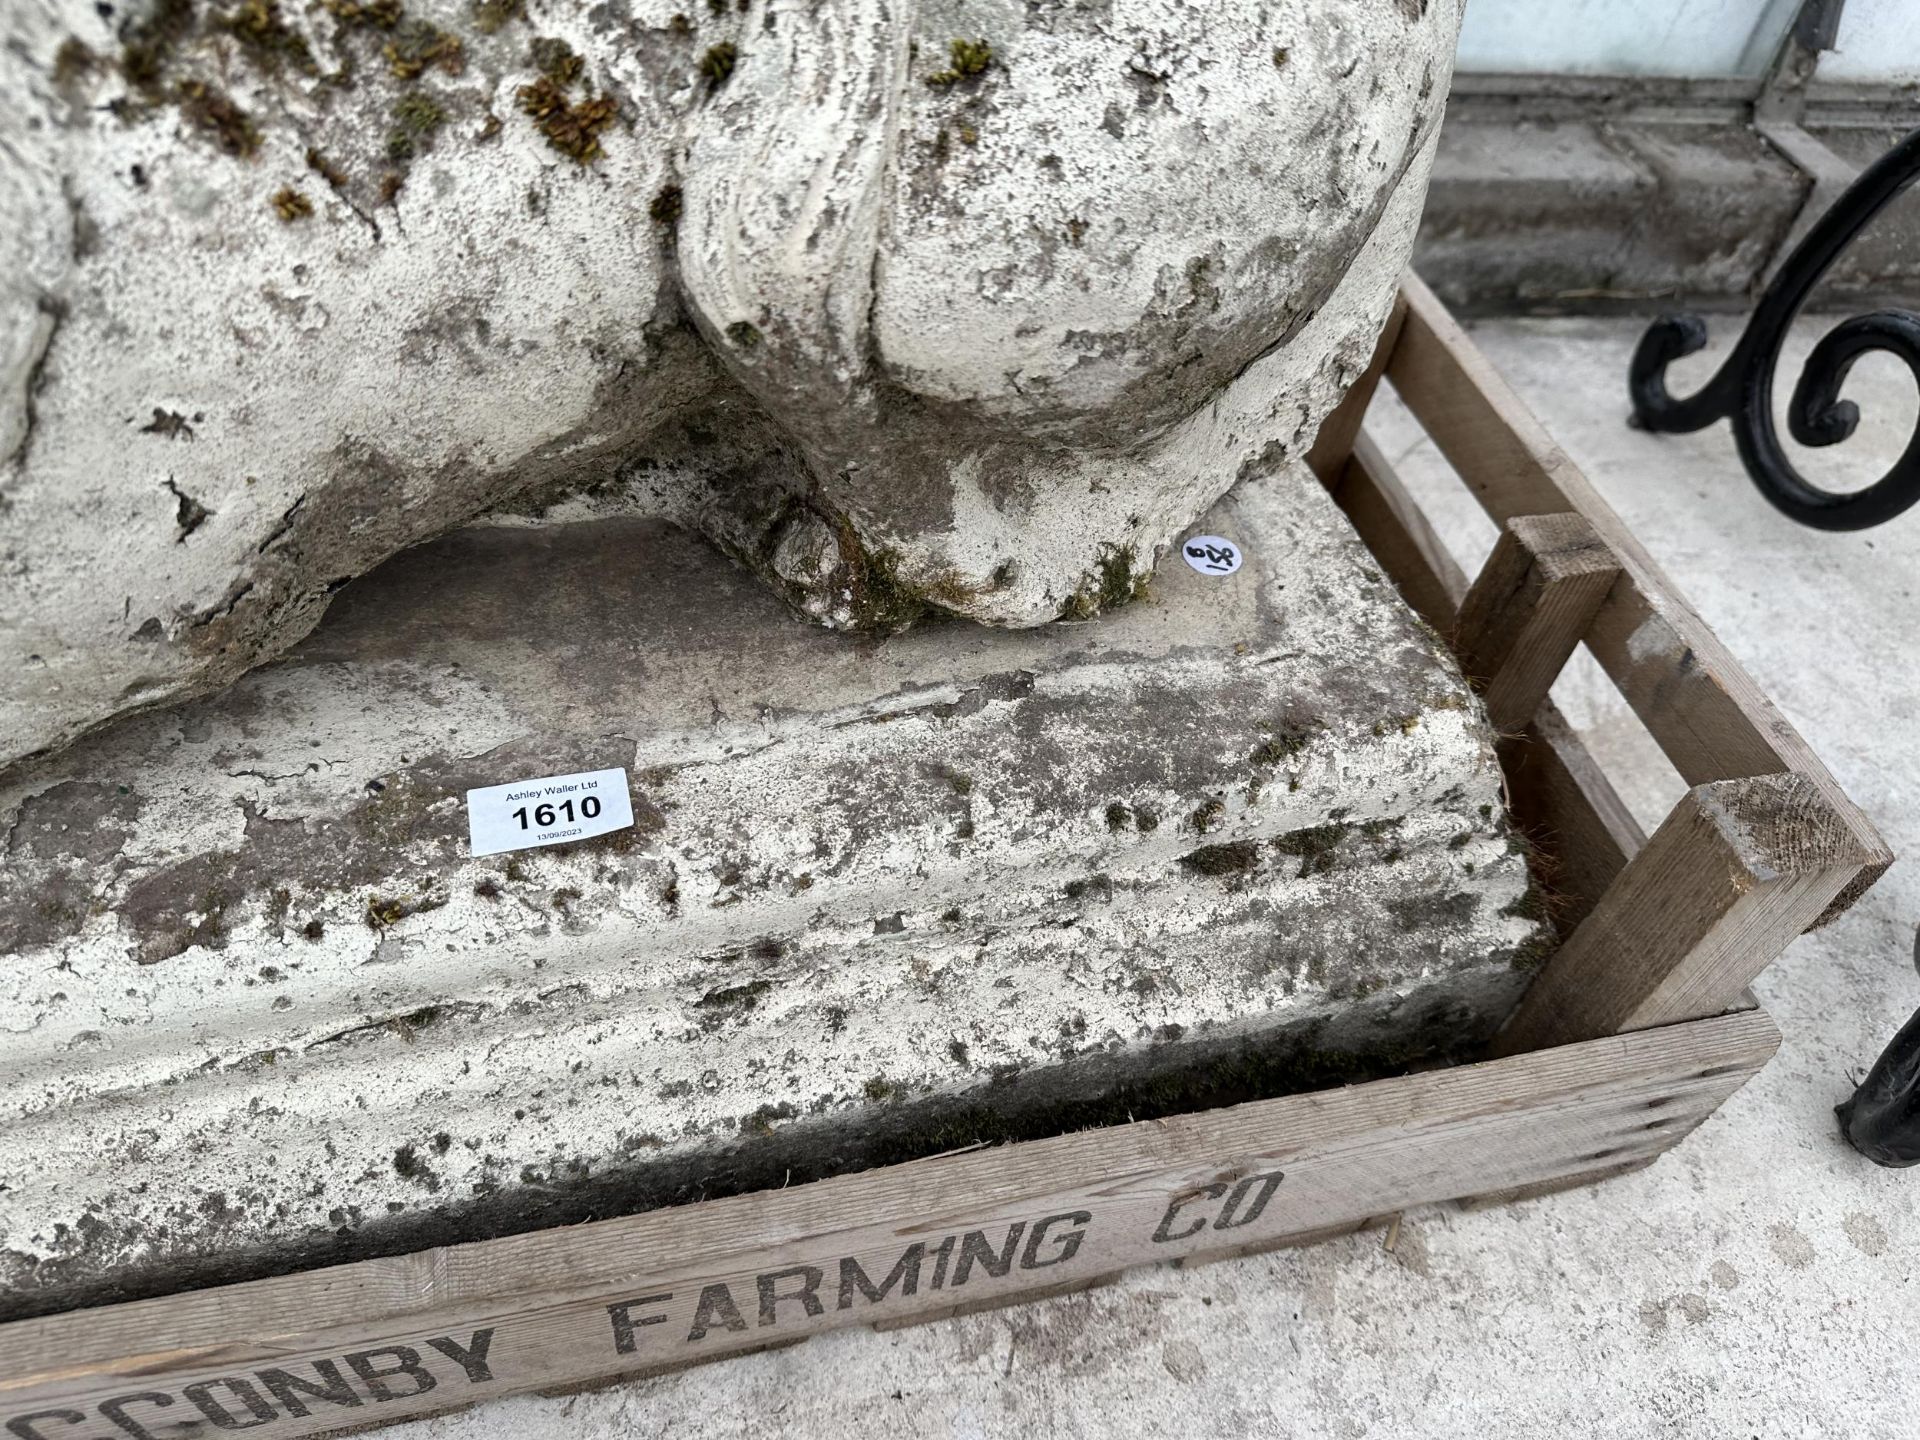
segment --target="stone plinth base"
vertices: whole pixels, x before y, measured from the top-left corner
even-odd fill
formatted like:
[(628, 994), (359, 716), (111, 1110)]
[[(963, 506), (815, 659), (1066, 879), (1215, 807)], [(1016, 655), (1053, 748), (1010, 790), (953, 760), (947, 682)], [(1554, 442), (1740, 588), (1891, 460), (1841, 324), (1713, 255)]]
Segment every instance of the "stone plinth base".
[[(886, 640), (838, 638), (799, 619), (707, 546), (652, 520), (470, 529), (401, 557), (343, 593), (323, 626), (290, 656), (211, 700), (126, 722), (11, 778), (0, 939), (8, 960), (0, 1165), (0, 1276), (13, 1314), (762, 1186), (990, 1139), (1197, 1105), (1457, 1050), (1484, 1039), (1516, 999), (1544, 936), (1478, 704), (1303, 468), (1237, 490), (1195, 528), (1243, 547), (1244, 568), (1218, 579), (1169, 557), (1149, 597), (1096, 622), (1001, 634), (954, 621)], [(470, 858), (463, 795), (468, 788), (615, 765), (630, 771), (636, 826), (572, 846)]]

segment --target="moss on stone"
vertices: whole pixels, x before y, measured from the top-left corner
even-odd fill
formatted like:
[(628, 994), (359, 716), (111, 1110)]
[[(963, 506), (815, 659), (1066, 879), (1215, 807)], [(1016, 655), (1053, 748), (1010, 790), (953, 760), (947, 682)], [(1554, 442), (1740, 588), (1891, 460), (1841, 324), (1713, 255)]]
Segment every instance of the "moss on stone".
[(733, 72), (738, 60), (738, 49), (732, 42), (721, 42), (708, 48), (701, 57), (697, 66), (698, 71), (707, 81), (710, 88), (716, 88), (725, 83)]
[(525, 13), (525, 0), (473, 0), (472, 7), (475, 28), (480, 34), (491, 35), (496, 33), (512, 20), (523, 18)]
[(1347, 823), (1337, 822), (1324, 825), (1300, 829), (1277, 837), (1270, 842), (1276, 852), (1300, 858), (1299, 879), (1333, 869), (1334, 857), (1340, 843), (1353, 827)]
[(415, 91), (409, 91), (394, 102), (393, 115), (399, 127), (413, 137), (429, 137), (442, 127), (446, 119), (445, 111), (431, 96)]
[(585, 98), (577, 102), (570, 101), (563, 86), (543, 73), (532, 84), (518, 88), (517, 97), (521, 110), (531, 117), (551, 148), (583, 165), (590, 163), (605, 154), (598, 136), (612, 124), (617, 112), (614, 101), (607, 95)]
[(94, 72), (102, 64), (94, 51), (77, 37), (68, 35), (56, 50), (52, 70), (52, 78), (57, 86), (67, 86)]
[(1256, 745), (1248, 758), (1255, 764), (1272, 766), (1280, 763), (1304, 750), (1312, 737), (1312, 729), (1308, 726), (1284, 720), (1276, 729), (1272, 737)]
[(1216, 878), (1242, 874), (1255, 868), (1259, 859), (1259, 845), (1253, 840), (1241, 840), (1200, 848), (1179, 857), (1178, 864), (1195, 874)]
[(1521, 944), (1503, 953), (1512, 970), (1528, 974), (1538, 971), (1558, 948), (1559, 940), (1549, 927), (1542, 926), (1537, 932)]
[(194, 0), (157, 0), (144, 17), (128, 25), (122, 32), (120, 67), (123, 77), (152, 102), (163, 98), (165, 74), (176, 47), (191, 33), (196, 21)]
[(739, 1128), (743, 1133), (765, 1137), (773, 1133), (775, 1121), (794, 1119), (801, 1113), (791, 1102), (763, 1104), (754, 1111), (739, 1120)]
[(288, 26), (280, 14), (276, 0), (242, 0), (236, 8), (212, 18), (208, 27), (233, 37), (258, 67), (270, 73), (277, 73), (283, 64), (309, 76), (316, 75), (318, 70), (305, 37)]
[(1467, 890), (1449, 894), (1387, 898), (1384, 906), (1402, 931), (1409, 933), (1452, 925), (1464, 925), (1470, 921), (1479, 908), (1481, 897)]
[(683, 211), (683, 191), (679, 185), (669, 185), (661, 189), (655, 196), (649, 206), (649, 216), (654, 222), (665, 225), (672, 225), (679, 219)]
[(953, 38), (949, 43), (949, 67), (926, 76), (926, 85), (937, 88), (947, 88), (967, 79), (975, 78), (984, 73), (993, 61), (994, 53), (990, 44), (984, 39)]
[(1102, 545), (1094, 576), (1089, 576), (1071, 598), (1062, 613), (1063, 620), (1086, 620), (1127, 603), (1146, 593), (1147, 579), (1135, 576), (1134, 567), (1137, 552), (1132, 544), (1117, 546), (1109, 543)]
[(199, 81), (186, 81), (175, 89), (175, 98), (182, 115), (192, 126), (210, 137), (221, 151), (237, 158), (251, 157), (258, 149), (261, 136), (247, 113), (218, 88)]
[(387, 897), (370, 893), (365, 900), (365, 919), (370, 929), (381, 930), (389, 928), (410, 916), (439, 909), (447, 903), (445, 898), (429, 894), (417, 896)]
[(581, 58), (564, 39), (552, 37), (535, 37), (529, 44), (529, 57), (536, 70), (562, 86), (570, 86), (580, 78), (585, 64)]
[(273, 209), (282, 222), (291, 223), (309, 218), (314, 210), (312, 202), (305, 194), (290, 186), (284, 186), (273, 195), (270, 202)]
[(403, 80), (415, 80), (431, 66), (449, 75), (460, 75), (465, 69), (464, 49), (459, 38), (423, 20), (404, 20), (396, 26), (381, 52), (392, 75)]
[(382, 31), (392, 31), (404, 17), (403, 0), (322, 0), (323, 6), (344, 29), (370, 28)]
[(1096, 873), (1090, 876), (1068, 882), (1063, 888), (1063, 892), (1068, 899), (1077, 901), (1085, 899), (1090, 895), (1110, 901), (1115, 890), (1110, 877), (1104, 873)]
[(1517, 918), (1535, 922), (1543, 922), (1548, 918), (1550, 910), (1548, 894), (1538, 881), (1530, 876), (1529, 884), (1522, 894), (1499, 911), (1500, 915), (1507, 918)]
[(740, 1015), (756, 1007), (760, 998), (772, 988), (772, 981), (765, 979), (758, 979), (738, 985), (719, 988), (708, 992), (694, 1003), (696, 1008), (712, 1012), (719, 1012), (721, 1018)]
[(345, 188), (349, 178), (346, 172), (317, 147), (309, 147), (305, 154), (305, 160), (309, 170), (321, 176), (331, 188), (337, 191)]

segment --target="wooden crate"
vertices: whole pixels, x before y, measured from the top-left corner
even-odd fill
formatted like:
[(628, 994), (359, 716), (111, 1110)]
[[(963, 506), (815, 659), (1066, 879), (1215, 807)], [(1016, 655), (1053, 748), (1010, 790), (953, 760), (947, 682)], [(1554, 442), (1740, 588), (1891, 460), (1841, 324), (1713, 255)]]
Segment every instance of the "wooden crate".
[[(1415, 607), (1456, 646), (1498, 726), (1516, 814), (1548, 856), (1564, 938), (1487, 1060), (1454, 1068), (925, 1160), (789, 1188), (0, 1326), (0, 1423), (19, 1440), (173, 1436), (239, 1427), (265, 1438), (316, 1434), (457, 1408), (483, 1399), (656, 1371), (800, 1339), (834, 1326), (912, 1323), (1097, 1283), (1141, 1262), (1201, 1260), (1340, 1234), (1422, 1202), (1517, 1199), (1647, 1165), (1703, 1120), (1771, 1057), (1780, 1037), (1745, 987), (1802, 930), (1845, 907), (1891, 860), (1872, 827), (1425, 288), (1409, 277), (1372, 366), (1324, 429), (1310, 462)], [(1649, 839), (1545, 696), (1583, 639), (1692, 788)], [(1503, 532), (1481, 575), (1469, 585), (1359, 423), (1384, 374)]]

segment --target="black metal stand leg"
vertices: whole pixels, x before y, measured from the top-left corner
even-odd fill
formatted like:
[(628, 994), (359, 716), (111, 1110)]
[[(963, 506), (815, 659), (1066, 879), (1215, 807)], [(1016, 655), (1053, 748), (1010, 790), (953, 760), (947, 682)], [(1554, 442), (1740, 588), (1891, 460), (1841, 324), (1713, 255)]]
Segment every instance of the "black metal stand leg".
[[(1865, 171), (1805, 236), (1768, 287), (1733, 352), (1704, 387), (1692, 396), (1678, 399), (1667, 390), (1664, 373), (1673, 360), (1704, 348), (1708, 333), (1700, 317), (1688, 314), (1660, 316), (1642, 337), (1630, 364), (1629, 383), (1635, 424), (1651, 432), (1688, 433), (1729, 417), (1744, 466), (1763, 495), (1787, 515), (1814, 528), (1853, 531), (1886, 523), (1920, 500), (1920, 430), (1916, 432), (1893, 467), (1873, 485), (1847, 494), (1823, 490), (1801, 475), (1787, 456), (1774, 423), (1771, 396), (1778, 358), (1792, 321), (1818, 281), (1873, 218), (1920, 176), (1920, 130), (1914, 131)], [(1788, 429), (1802, 445), (1825, 446), (1847, 439), (1858, 425), (1858, 408), (1838, 397), (1849, 370), (1861, 354), (1877, 349), (1899, 356), (1920, 383), (1920, 316), (1890, 308), (1845, 321), (1822, 339), (1809, 358), (1788, 406)]]

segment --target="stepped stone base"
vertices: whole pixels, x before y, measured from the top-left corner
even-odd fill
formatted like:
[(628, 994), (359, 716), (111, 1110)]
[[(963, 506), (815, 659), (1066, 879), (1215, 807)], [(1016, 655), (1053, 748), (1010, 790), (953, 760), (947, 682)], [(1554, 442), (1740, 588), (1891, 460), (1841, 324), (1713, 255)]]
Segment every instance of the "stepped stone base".
[[(780, 1183), (971, 1143), (1188, 1107), (1459, 1051), (1484, 1039), (1514, 1003), (1545, 940), (1520, 847), (1507, 830), (1485, 718), (1436, 640), (1422, 629), (1302, 467), (1242, 486), (1195, 527), (1245, 548), (1236, 576), (1206, 577), (1170, 557), (1148, 597), (1097, 621), (1006, 634), (952, 621), (888, 639), (838, 637), (807, 624), (704, 544), (653, 519), (473, 528), (404, 555), (343, 591), (324, 625), (285, 660), (200, 703), (132, 719), (8, 777), (0, 939), (9, 974), (0, 1001), (0, 1284), (15, 1315)], [(571, 846), (470, 858), (465, 789), (612, 765), (630, 769), (636, 826)]]

